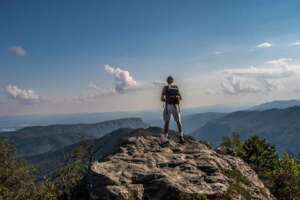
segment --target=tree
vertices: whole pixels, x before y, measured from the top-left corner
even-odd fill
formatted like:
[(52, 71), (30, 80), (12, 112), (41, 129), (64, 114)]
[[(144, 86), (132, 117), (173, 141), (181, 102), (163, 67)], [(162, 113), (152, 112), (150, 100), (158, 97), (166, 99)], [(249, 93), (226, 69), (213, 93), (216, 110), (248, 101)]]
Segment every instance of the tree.
[(3, 200), (56, 200), (57, 198), (56, 188), (49, 182), (41, 183), (37, 183), (35, 179), (31, 173), (32, 169), (31, 169), (23, 163), (15, 159), (15, 147), (4, 140), (0, 139), (0, 192), (0, 199)]
[(234, 133), (230, 136), (227, 136), (223, 137), (223, 141), (221, 145), (219, 146), (224, 147), (228, 150), (227, 151), (233, 152), (230, 154), (236, 155), (240, 155), (243, 147), (243, 141), (241, 139), (239, 134), (238, 133)]
[(270, 190), (277, 199), (282, 200), (299, 200), (300, 198), (300, 161), (290, 156), (289, 154), (285, 153), (272, 173), (271, 172), (270, 178), (271, 182), (270, 183)]
[(264, 174), (271, 171), (275, 169), (275, 168), (278, 163), (278, 155), (276, 151), (275, 146), (270, 144), (266, 142), (266, 140), (261, 138), (258, 136), (254, 135), (245, 141), (241, 152), (241, 158), (251, 166), (259, 175)]
[(73, 150), (73, 152), (68, 162), (57, 174), (57, 176), (53, 177), (52, 181), (55, 185), (58, 191), (59, 199), (62, 200), (77, 200), (88, 199), (88, 193), (86, 185), (86, 181), (85, 176), (93, 159), (94, 153), (94, 146), (86, 142), (84, 142)]

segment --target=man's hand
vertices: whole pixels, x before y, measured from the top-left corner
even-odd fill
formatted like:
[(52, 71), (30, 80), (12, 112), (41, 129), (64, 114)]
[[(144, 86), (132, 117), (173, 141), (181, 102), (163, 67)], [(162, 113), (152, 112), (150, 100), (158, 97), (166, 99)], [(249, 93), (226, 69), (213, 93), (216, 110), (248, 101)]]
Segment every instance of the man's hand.
[(165, 102), (166, 100), (166, 96), (161, 96), (161, 101)]

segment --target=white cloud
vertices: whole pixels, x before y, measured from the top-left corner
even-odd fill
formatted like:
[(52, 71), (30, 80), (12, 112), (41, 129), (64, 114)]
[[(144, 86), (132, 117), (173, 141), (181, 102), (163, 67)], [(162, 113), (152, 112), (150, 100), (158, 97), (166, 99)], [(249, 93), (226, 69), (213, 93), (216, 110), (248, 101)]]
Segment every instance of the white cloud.
[(89, 83), (88, 87), (90, 90), (84, 92), (84, 94), (79, 95), (79, 97), (73, 99), (78, 102), (93, 101), (98, 99), (102, 97), (114, 96), (119, 94), (123, 94), (133, 92), (139, 91), (145, 89), (150, 89), (155, 87), (156, 86), (160, 86), (164, 84), (164, 83), (159, 81), (155, 81), (151, 83), (143, 83), (139, 82), (133, 78), (129, 71), (118, 68), (113, 67), (110, 65), (105, 65), (104, 68), (107, 73), (111, 76), (112, 76), (114, 80), (113, 85), (111, 88), (104, 88), (100, 86), (99, 86), (92, 81)]
[(12, 46), (8, 48), (9, 51), (15, 55), (19, 57), (26, 56), (27, 52), (23, 47), (19, 46)]
[(222, 91), (226, 94), (235, 94), (252, 93), (256, 93), (261, 92), (260, 88), (259, 88), (252, 83), (247, 81), (243, 81), (241, 78), (231, 75), (233, 76), (228, 76), (222, 81), (221, 85)]
[(104, 67), (106, 72), (110, 75), (114, 77), (114, 89), (116, 93), (124, 93), (129, 90), (133, 90), (137, 89), (139, 85), (137, 81), (132, 77), (129, 71), (123, 70), (119, 68), (115, 68), (109, 65), (105, 65)]
[(300, 66), (293, 66), (288, 63), (293, 59), (285, 58), (280, 58), (282, 59), (273, 60), (266, 62), (267, 66), (261, 67), (254, 67), (252, 66), (247, 68), (231, 69), (225, 70), (223, 71), (224, 79), (221, 84), (222, 91), (227, 94), (257, 93), (268, 92), (284, 88), (282, 81), (284, 79), (290, 78), (300, 73)]
[(36, 103), (41, 101), (40, 96), (35, 93), (36, 92), (31, 89), (22, 89), (15, 85), (11, 85), (6, 86), (5, 91), (9, 98), (13, 99), (14, 100), (18, 101), (22, 103)]
[(264, 42), (264, 43), (259, 44), (255, 47), (258, 48), (269, 48), (273, 46), (272, 44), (268, 42)]

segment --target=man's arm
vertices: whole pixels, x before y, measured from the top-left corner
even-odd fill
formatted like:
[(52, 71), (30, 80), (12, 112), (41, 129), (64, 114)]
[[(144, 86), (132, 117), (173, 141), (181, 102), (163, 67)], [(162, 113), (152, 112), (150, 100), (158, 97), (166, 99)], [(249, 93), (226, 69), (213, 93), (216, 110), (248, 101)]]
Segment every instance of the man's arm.
[(179, 89), (177, 85), (178, 92), (178, 96), (179, 100), (182, 100), (182, 97)]
[(161, 101), (164, 101), (162, 102), (166, 101), (166, 87), (165, 85), (162, 91), (161, 97)]

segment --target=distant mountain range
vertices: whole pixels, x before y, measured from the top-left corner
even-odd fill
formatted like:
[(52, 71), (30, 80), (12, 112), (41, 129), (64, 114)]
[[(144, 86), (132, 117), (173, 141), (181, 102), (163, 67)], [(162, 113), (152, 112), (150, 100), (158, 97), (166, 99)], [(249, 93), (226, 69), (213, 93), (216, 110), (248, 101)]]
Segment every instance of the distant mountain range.
[(135, 117), (141, 118), (145, 121), (149, 121), (154, 120), (159, 116), (160, 112), (156, 111), (143, 111), (139, 112), (112, 112), (90, 113), (64, 114), (50, 115), (35, 115), (13, 116), (0, 116), (0, 132), (8, 132), (18, 130), (25, 127), (40, 126), (46, 126), (55, 124), (58, 125), (70, 124), (68, 125), (76, 124), (97, 123), (112, 120), (124, 118), (137, 118)]
[(296, 106), (300, 106), (300, 100), (279, 100), (277, 101), (273, 101), (264, 103), (250, 108), (250, 110), (257, 110), (259, 111), (277, 108), (278, 109), (283, 109)]
[[(183, 129), (185, 134), (189, 134), (195, 130), (201, 127), (209, 121), (213, 119), (216, 119), (225, 115), (227, 115), (225, 113), (207, 112), (208, 113), (203, 113), (191, 114), (183, 115), (182, 118)], [(152, 126), (163, 127), (163, 118), (147, 122), (148, 124)], [(174, 120), (171, 120), (170, 127), (172, 129), (177, 130), (177, 128), (176, 124)]]
[(190, 134), (191, 133), (197, 129), (202, 127), (203, 126), (208, 122), (212, 120), (220, 118), (226, 115), (225, 113), (207, 112), (209, 113), (201, 113), (188, 115), (183, 117), (182, 121), (184, 130), (186, 134)]
[(104, 135), (120, 128), (143, 128), (148, 126), (139, 118), (125, 118), (127, 119), (122, 119), (107, 121), (99, 123), (91, 124), (60, 125), (38, 126), (24, 128), (14, 132), (2, 133), (1, 136), (7, 139), (11, 142), (16, 145), (17, 153), (17, 157), (23, 157), (36, 155), (57, 150), (62, 148), (84, 140), (94, 139), (102, 137)]
[(199, 139), (207, 141), (212, 144), (217, 145), (221, 143), (224, 136), (228, 136), (235, 132), (240, 134), (243, 139), (247, 138), (254, 134), (256, 134), (267, 139), (268, 142), (275, 144), (279, 152), (287, 151), (292, 152), (296, 154), (300, 152), (300, 107), (291, 107), (286, 109), (273, 109), (262, 111), (240, 111), (231, 113), (220, 118), (215, 119), (210, 121), (200, 128), (194, 131), (191, 135)]
[[(148, 124), (158, 126), (162, 126), (162, 109), (160, 110), (139, 111), (133, 112), (110, 112), (88, 113), (66, 114), (38, 115), (10, 116), (0, 116), (0, 132), (9, 132), (21, 129), (21, 128), (35, 126), (45, 126), (55, 124), (67, 124), (90, 123), (96, 123), (115, 119), (136, 117), (141, 118)], [(274, 101), (265, 103), (255, 106), (251, 107), (250, 105), (239, 106), (221, 105), (216, 105), (206, 106), (191, 108), (182, 108), (183, 114), (183, 121), (185, 117), (190, 119), (189, 115), (211, 113), (227, 113), (234, 112), (240, 110), (264, 110), (276, 108), (282, 109), (294, 106), (300, 106), (300, 100), (282, 100), (280, 101)], [(189, 127), (185, 132), (190, 132), (191, 130)]]
[[(0, 132), (6, 132), (18, 130), (25, 127), (38, 126), (45, 126), (55, 124), (67, 124), (90, 123), (96, 123), (111, 120), (123, 118), (130, 118), (135, 117), (142, 118), (144, 122), (148, 124), (159, 125), (161, 126), (162, 122), (162, 108), (158, 110), (139, 111), (110, 112), (88, 113), (64, 114), (40, 115), (9, 116), (0, 116)], [(205, 106), (192, 108), (182, 108), (183, 112), (183, 116), (194, 114), (212, 112), (222, 112), (226, 113), (249, 108), (249, 106), (245, 106), (243, 107), (239, 106), (217, 105), (213, 105), (209, 106)]]

